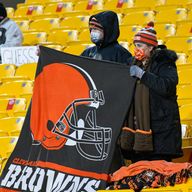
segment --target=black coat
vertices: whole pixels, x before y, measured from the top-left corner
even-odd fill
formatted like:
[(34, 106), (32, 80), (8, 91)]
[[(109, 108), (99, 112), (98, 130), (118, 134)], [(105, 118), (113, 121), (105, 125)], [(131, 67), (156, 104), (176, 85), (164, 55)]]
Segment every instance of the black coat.
[(126, 64), (127, 63), (127, 59), (131, 56), (130, 52), (120, 45), (117, 41), (117, 40), (119, 36), (119, 26), (117, 14), (111, 11), (107, 11), (96, 14), (90, 17), (90, 21), (94, 16), (96, 18), (99, 23), (103, 26), (104, 30), (104, 39), (102, 43), (102, 44), (91, 47), (85, 50), (80, 56), (84, 56), (101, 60), (105, 60), (110, 61), (122, 63)]
[(150, 71), (145, 72), (141, 79), (141, 83), (145, 84), (149, 89), (150, 109), (151, 127), (153, 134), (153, 144), (154, 150), (153, 155), (165, 155), (171, 157), (169, 158), (174, 158), (182, 156), (182, 151), (181, 147), (182, 145), (181, 128), (179, 112), (177, 101), (176, 88), (178, 82), (178, 78), (177, 69), (175, 63), (177, 56), (175, 52), (167, 49), (160, 50), (155, 50), (153, 55), (151, 59), (151, 64)]

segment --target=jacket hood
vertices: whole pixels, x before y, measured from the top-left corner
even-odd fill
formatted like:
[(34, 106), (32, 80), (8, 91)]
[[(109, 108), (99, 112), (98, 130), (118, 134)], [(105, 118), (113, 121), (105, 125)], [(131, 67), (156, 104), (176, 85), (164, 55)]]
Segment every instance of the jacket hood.
[(167, 49), (157, 49), (154, 51), (153, 58), (154, 59), (155, 59), (159, 61), (160, 62), (165, 61), (165, 60), (169, 62), (173, 62), (175, 63), (178, 58), (178, 57), (175, 51)]
[(99, 23), (103, 26), (104, 30), (104, 40), (101, 46), (103, 47), (114, 42), (117, 42), (117, 40), (119, 36), (119, 25), (118, 18), (116, 13), (112, 11), (106, 11), (99, 13), (90, 17), (89, 21), (94, 17), (96, 18)]
[(0, 3), (0, 21), (1, 21), (7, 17), (7, 13), (6, 9), (2, 3)]

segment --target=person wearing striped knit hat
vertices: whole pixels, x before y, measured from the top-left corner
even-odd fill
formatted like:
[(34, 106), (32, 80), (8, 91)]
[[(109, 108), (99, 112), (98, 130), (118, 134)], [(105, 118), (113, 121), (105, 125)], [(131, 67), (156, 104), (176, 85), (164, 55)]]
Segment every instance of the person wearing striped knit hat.
[(132, 105), (127, 117), (121, 136), (120, 142), (123, 154), (127, 159), (131, 159), (133, 163), (142, 160), (161, 160), (172, 161), (173, 158), (181, 157), (183, 154), (181, 147), (182, 142), (180, 118), (177, 101), (176, 91), (176, 87), (178, 83), (178, 77), (176, 65), (177, 56), (175, 52), (166, 48), (166, 46), (158, 46), (157, 35), (154, 29), (154, 23), (150, 22), (147, 26), (135, 34), (133, 41), (135, 47), (134, 52), (134, 56), (128, 60), (128, 64), (130, 67), (130, 76), (135, 77), (136, 85)]

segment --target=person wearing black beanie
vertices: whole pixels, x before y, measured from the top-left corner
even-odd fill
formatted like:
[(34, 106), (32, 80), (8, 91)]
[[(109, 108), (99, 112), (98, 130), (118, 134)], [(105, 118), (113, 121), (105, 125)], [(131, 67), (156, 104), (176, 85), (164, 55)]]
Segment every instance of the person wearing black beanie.
[(5, 7), (1, 2), (0, 5), (0, 50), (3, 47), (11, 47), (20, 46), (22, 45), (23, 37), (22, 33), (20, 29), (16, 23), (11, 19), (7, 17), (7, 12)]

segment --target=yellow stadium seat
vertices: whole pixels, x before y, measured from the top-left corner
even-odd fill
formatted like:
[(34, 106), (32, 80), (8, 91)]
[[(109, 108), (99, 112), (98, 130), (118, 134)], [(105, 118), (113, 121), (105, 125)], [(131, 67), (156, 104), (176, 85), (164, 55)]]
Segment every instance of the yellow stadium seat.
[(74, 6), (74, 11), (83, 11), (92, 12), (96, 10), (101, 10), (103, 9), (103, 5), (102, 1), (79, 1), (79, 2), (77, 1)]
[[(11, 116), (25, 116), (26, 112), (26, 107), (27, 103), (25, 98), (0, 98), (0, 118)], [(1, 130), (1, 125), (0, 128)]]
[(152, 11), (142, 11), (140, 12), (133, 12), (126, 14), (122, 20), (122, 25), (140, 25), (142, 26), (151, 21), (154, 21), (154, 12)]
[(88, 28), (89, 18), (89, 16), (75, 16), (73, 17), (69, 17), (63, 18), (65, 19), (61, 21), (60, 26), (60, 27), (68, 29), (77, 29), (84, 28)]
[(133, 7), (134, 3), (134, 1), (132, 0), (123, 1), (115, 0), (107, 0), (104, 5), (104, 10), (114, 10), (116, 12), (123, 12), (123, 10), (129, 8)]
[(163, 10), (167, 10), (174, 9), (174, 10), (178, 8), (181, 8), (183, 6), (176, 4), (174, 5), (164, 5), (156, 6), (155, 8), (155, 12), (158, 12)]
[(77, 41), (78, 39), (78, 32), (79, 31), (75, 30), (60, 29), (56, 30), (52, 30), (49, 35), (48, 38), (48, 42), (51, 42), (59, 44), (66, 46), (67, 44), (68, 43), (72, 41)]
[(182, 52), (187, 53), (191, 51), (192, 49), (192, 36), (175, 36), (171, 37), (168, 37), (166, 40), (166, 46), (170, 49), (175, 50), (177, 52)]
[(19, 137), (14, 136), (16, 137), (12, 136), (8, 136), (6, 137), (0, 137), (0, 146), (4, 146), (2, 147), (0, 147), (0, 155), (4, 160), (4, 158), (8, 158), (12, 152), (17, 142), (18, 138)]
[(25, 117), (6, 117), (8, 118), (4, 118), (0, 119), (0, 137), (5, 136), (19, 136), (20, 132), (22, 128)]
[(189, 63), (185, 64), (177, 64), (177, 70), (179, 71), (185, 69), (192, 69), (192, 64), (187, 64)]
[(192, 64), (192, 51), (188, 56), (187, 63)]
[(43, 13), (44, 6), (42, 5), (38, 5), (39, 4), (35, 5), (27, 5), (19, 6), (15, 11), (14, 17), (31, 17), (35, 15), (42, 15)]
[(158, 11), (156, 15), (155, 20), (156, 22), (160, 22), (175, 23), (176, 21), (180, 21), (188, 19), (187, 18), (187, 10), (184, 8), (178, 8), (174, 9), (166, 9)]
[(125, 40), (129, 42), (130, 43), (132, 43), (134, 35), (143, 27), (136, 25), (129, 25), (125, 26), (127, 25), (123, 25), (121, 26), (120, 27), (120, 35), (118, 39), (118, 40), (123, 41)]
[(43, 31), (48, 32), (52, 29), (54, 29), (59, 28), (60, 24), (60, 19), (58, 18), (53, 18), (49, 17), (51, 18), (46, 18), (38, 19), (34, 20), (30, 25), (30, 29), (32, 30), (39, 31)]
[[(190, 7), (187, 18), (188, 20), (192, 20), (192, 11)], [(192, 7), (192, 6), (191, 5), (191, 7)]]
[(179, 77), (179, 83), (180, 85), (191, 84), (192, 86), (192, 69), (182, 69), (184, 70), (180, 70), (178, 73)]
[(187, 64), (187, 55), (184, 53), (177, 53), (178, 58), (176, 62), (176, 65), (185, 64)]
[(22, 32), (28, 31), (29, 30), (30, 22), (32, 21), (25, 19), (15, 19), (15, 21), (18, 25)]
[(33, 90), (33, 82), (29, 80), (24, 81), (20, 80), (21, 81), (17, 81), (7, 82), (5, 83), (0, 86), (0, 98), (6, 97), (8, 96), (12, 98), (13, 96), (13, 98), (20, 97), (24, 97), (26, 95), (31, 95)]
[(14, 76), (12, 77), (6, 77), (2, 78), (2, 81), (3, 83), (12, 81), (21, 80), (34, 80), (35, 76), (36, 69), (37, 65), (37, 63), (25, 63), (27, 64), (20, 65), (16, 70), (16, 72)]
[(145, 1), (141, 0), (135, 0), (134, 7), (151, 7), (153, 10), (155, 6), (159, 6), (164, 4), (164, 0), (143, 0)]
[(15, 15), (14, 14), (15, 11), (13, 7), (6, 7), (7, 15), (10, 19), (11, 18)]
[(184, 6), (185, 6), (191, 1), (187, 0), (181, 0), (183, 1), (179, 0), (166, 0), (165, 3), (165, 5), (171, 5), (180, 4)]
[(130, 49), (129, 46), (130, 46), (129, 42), (125, 41), (119, 41), (119, 44), (125, 48), (125, 49), (129, 50)]
[(190, 36), (192, 33), (192, 20), (188, 21), (182, 21), (177, 23), (177, 27), (176, 34), (178, 36), (186, 36), (186, 35)]
[(78, 39), (81, 41), (87, 41), (91, 43), (90, 34), (90, 30), (88, 29), (83, 29), (80, 33)]
[(157, 38), (160, 39), (165, 40), (165, 37), (172, 36), (174, 36), (176, 31), (175, 26), (175, 24), (163, 23), (155, 23), (155, 26), (154, 27), (157, 33)]
[(54, 3), (50, 3), (45, 6), (44, 13), (45, 15), (49, 14), (48, 15), (54, 14), (61, 15), (67, 12), (71, 12), (73, 9), (73, 3), (71, 2), (58, 2)]
[(16, 67), (14, 64), (0, 64), (0, 83), (2, 83), (2, 78), (7, 77), (13, 77), (15, 75)]
[(192, 99), (192, 90), (191, 92), (192, 88), (192, 85), (182, 85), (184, 86), (179, 86), (177, 87), (177, 91), (178, 99)]
[(76, 55), (80, 55), (84, 50), (94, 45), (92, 44), (76, 44), (78, 45), (73, 45), (67, 46), (64, 50), (64, 52)]
[(45, 32), (24, 32), (23, 35), (24, 39), (23, 41), (23, 45), (27, 45), (29, 46), (33, 45), (37, 45), (47, 41), (47, 33)]
[(64, 46), (60, 44), (50, 43), (41, 44), (44, 46), (52, 49), (54, 49), (59, 51), (63, 51), (64, 47)]

